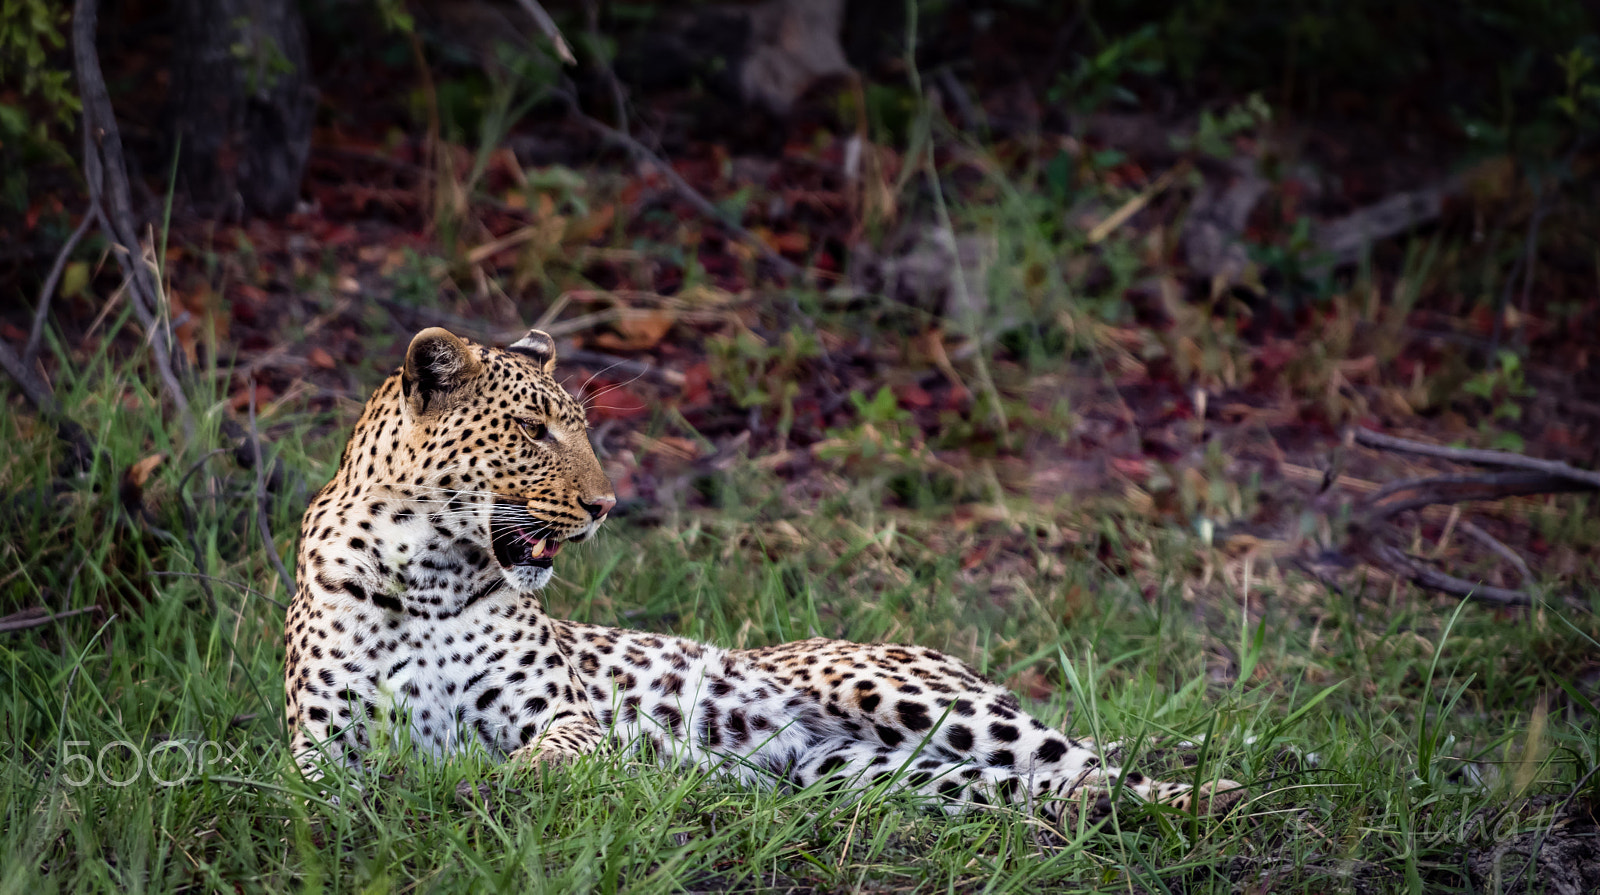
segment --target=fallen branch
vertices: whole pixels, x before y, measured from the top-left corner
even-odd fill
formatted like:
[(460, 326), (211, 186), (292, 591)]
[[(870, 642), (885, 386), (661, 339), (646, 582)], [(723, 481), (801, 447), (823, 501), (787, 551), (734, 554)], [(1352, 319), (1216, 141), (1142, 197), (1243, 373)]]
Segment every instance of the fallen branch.
[(1460, 463), (1530, 470), (1586, 483), (1588, 487), (1600, 489), (1600, 472), (1580, 469), (1558, 461), (1541, 460), (1506, 451), (1449, 447), (1424, 443), (1382, 434), (1371, 430), (1356, 428), (1353, 432), (1354, 441), (1366, 447), (1416, 454)]
[(1232, 163), (1232, 181), (1223, 187), (1208, 180), (1198, 191), (1190, 205), (1180, 238), (1186, 262), (1192, 275), (1214, 282), (1219, 276), (1226, 282), (1237, 281), (1250, 261), (1242, 238), (1253, 210), (1271, 189), (1271, 182), (1261, 174), (1254, 159), (1245, 157)]
[(1359, 512), (1371, 523), (1375, 524), (1409, 510), (1417, 510), (1431, 505), (1452, 504), (1470, 501), (1496, 501), (1509, 497), (1590, 490), (1594, 487), (1558, 476), (1532, 471), (1513, 470), (1479, 475), (1444, 475), (1397, 481), (1374, 491), (1363, 500)]
[(1532, 598), (1526, 591), (1501, 588), (1456, 577), (1440, 571), (1390, 544), (1380, 543), (1372, 545), (1369, 554), (1381, 565), (1423, 587), (1460, 598), (1507, 606), (1525, 606), (1533, 604)]
[(1316, 228), (1315, 237), (1317, 252), (1323, 256), (1324, 264), (1312, 271), (1314, 276), (1329, 269), (1355, 263), (1372, 244), (1404, 233), (1439, 217), (1443, 210), (1444, 200), (1459, 189), (1459, 183), (1453, 179), (1444, 182), (1392, 195), (1372, 205), (1361, 208), (1342, 218), (1323, 224)]
[(662, 174), (682, 198), (735, 237), (753, 249), (784, 276), (797, 279), (803, 278), (805, 271), (798, 265), (784, 258), (753, 233), (725, 214), (687, 182), (673, 167), (638, 140), (590, 116), (581, 110), (573, 97), (564, 93), (558, 93), (565, 101), (571, 114), (604, 139), (622, 147), (639, 162), (650, 165)]
[[(1391, 520), (1403, 512), (1470, 501), (1492, 501), (1520, 495), (1600, 491), (1600, 473), (1503, 451), (1456, 448), (1428, 444), (1356, 428), (1349, 434), (1354, 442), (1371, 448), (1414, 454), (1456, 462), (1498, 467), (1498, 471), (1475, 474), (1446, 474), (1401, 480), (1374, 490), (1359, 502), (1352, 513), (1351, 532), (1354, 552), (1420, 586), (1457, 597), (1503, 606), (1530, 606), (1535, 600), (1530, 591), (1502, 588), (1453, 576), (1395, 546), (1402, 536)], [(1535, 581), (1530, 566), (1514, 550), (1468, 520), (1460, 524), (1460, 530), (1512, 566), (1527, 588)]]
[(0, 618), (0, 633), (29, 629), (51, 624), (64, 619), (88, 613), (100, 611), (98, 605), (52, 613), (48, 610), (41, 607), (26, 609)]

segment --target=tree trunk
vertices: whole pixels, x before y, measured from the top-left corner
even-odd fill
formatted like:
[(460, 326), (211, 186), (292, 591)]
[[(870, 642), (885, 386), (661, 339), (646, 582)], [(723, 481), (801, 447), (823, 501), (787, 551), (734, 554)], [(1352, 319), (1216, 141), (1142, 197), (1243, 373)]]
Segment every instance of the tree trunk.
[(217, 217), (278, 216), (294, 210), (307, 157), (316, 99), (309, 77), (304, 27), (295, 0), (175, 0), (179, 21), (172, 71), (173, 81), (169, 110), (172, 132), (179, 143), (178, 184), (200, 213)]

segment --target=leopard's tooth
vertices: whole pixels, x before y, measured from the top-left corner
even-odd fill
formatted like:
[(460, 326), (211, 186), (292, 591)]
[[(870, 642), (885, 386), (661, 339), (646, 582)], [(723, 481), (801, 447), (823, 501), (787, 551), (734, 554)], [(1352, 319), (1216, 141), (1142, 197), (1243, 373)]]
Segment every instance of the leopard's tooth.
[(542, 556), (545, 548), (545, 539), (541, 538), (531, 546), (531, 555), (535, 557)]

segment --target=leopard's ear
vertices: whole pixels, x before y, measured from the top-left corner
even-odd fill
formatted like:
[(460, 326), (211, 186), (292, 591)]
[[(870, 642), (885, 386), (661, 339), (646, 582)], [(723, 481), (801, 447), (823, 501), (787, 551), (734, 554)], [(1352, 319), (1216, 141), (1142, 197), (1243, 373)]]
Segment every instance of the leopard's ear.
[(418, 333), (409, 346), (402, 373), (402, 391), (418, 412), (424, 413), (442, 399), (447, 397), (482, 372), (484, 366), (466, 342), (444, 329), (433, 326)]
[(557, 358), (554, 340), (546, 333), (537, 329), (529, 331), (523, 338), (508, 346), (508, 350), (528, 356), (540, 364), (542, 371), (547, 374), (551, 374), (555, 367)]

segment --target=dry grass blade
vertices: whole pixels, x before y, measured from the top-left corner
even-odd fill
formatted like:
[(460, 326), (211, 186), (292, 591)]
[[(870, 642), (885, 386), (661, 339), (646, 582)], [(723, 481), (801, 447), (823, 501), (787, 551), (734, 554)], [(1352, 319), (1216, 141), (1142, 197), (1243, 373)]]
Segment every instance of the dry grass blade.
[(1093, 228), (1087, 236), (1087, 241), (1091, 246), (1100, 243), (1146, 206), (1154, 198), (1170, 186), (1187, 169), (1187, 165), (1181, 164), (1168, 170), (1138, 194), (1126, 202), (1108, 217)]
[(256, 417), (256, 384), (252, 379), (249, 384), (250, 395), (248, 414), (250, 446), (254, 459), (256, 518), (264, 548), (285, 589), (286, 594), (293, 595), (295, 591), (294, 580), (286, 568), (273, 541), (267, 509), (267, 496), (266, 479)]

